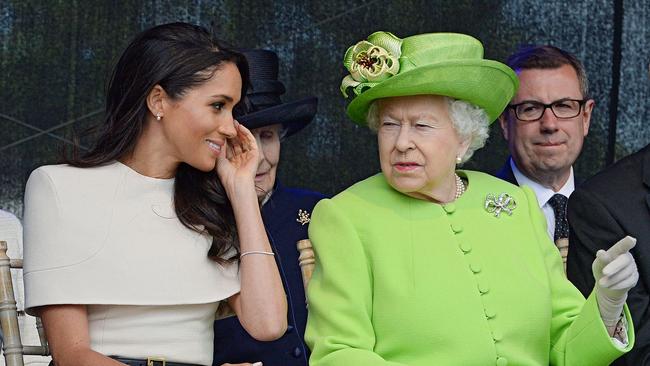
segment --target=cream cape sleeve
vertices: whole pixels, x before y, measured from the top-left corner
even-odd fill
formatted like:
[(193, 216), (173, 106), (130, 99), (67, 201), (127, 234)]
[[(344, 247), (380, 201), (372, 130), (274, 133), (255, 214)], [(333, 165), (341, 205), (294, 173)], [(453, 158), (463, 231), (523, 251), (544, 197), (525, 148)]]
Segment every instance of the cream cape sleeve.
[(237, 293), (240, 289), (237, 265), (221, 266), (206, 257), (212, 239), (188, 229), (175, 217), (173, 206), (173, 180), (163, 180), (142, 176), (119, 162), (106, 166), (94, 168), (76, 168), (65, 165), (41, 167), (32, 173), (27, 183), (25, 195), (24, 256), (24, 273), (26, 306), (29, 310), (42, 305), (63, 304), (161, 305), (194, 304), (216, 302)]

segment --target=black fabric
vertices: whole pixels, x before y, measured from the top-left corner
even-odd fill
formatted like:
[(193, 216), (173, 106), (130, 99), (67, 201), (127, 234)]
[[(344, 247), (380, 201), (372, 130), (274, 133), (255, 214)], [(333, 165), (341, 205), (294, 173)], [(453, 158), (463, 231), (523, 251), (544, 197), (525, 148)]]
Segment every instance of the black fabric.
[(146, 359), (135, 359), (125, 358), (117, 356), (110, 356), (110, 358), (123, 363), (130, 366), (164, 366), (162, 365), (169, 366), (199, 366), (201, 365), (183, 363), (171, 362), (153, 361), (149, 364)]
[(569, 238), (569, 226), (567, 218), (567, 208), (568, 198), (561, 194), (554, 194), (548, 201), (554, 212), (555, 220), (554, 241), (563, 238)]
[(310, 352), (304, 341), (304, 335), (307, 317), (306, 297), (298, 260), (299, 254), (296, 245), (299, 240), (308, 238), (308, 224), (303, 225), (297, 221), (299, 209), (311, 213), (313, 208), (320, 199), (325, 198), (322, 194), (305, 190), (285, 188), (278, 183), (271, 197), (262, 208), (262, 216), (273, 251), (287, 297), (288, 307), (287, 321), (288, 325), (287, 331), (280, 339), (269, 342), (257, 341), (250, 336), (234, 316), (214, 321), (214, 356), (213, 365), (218, 366), (224, 363), (240, 363), (261, 361), (264, 365), (307, 366)]
[(637, 238), (637, 244), (631, 251), (636, 261), (640, 276), (638, 284), (629, 292), (627, 301), (633, 320), (636, 336), (636, 342), (633, 349), (626, 355), (616, 361), (612, 365), (639, 366), (650, 365), (650, 273), (650, 144), (638, 152), (625, 158), (583, 183), (570, 197), (568, 207), (568, 218), (570, 225), (570, 244), (567, 266), (567, 276), (586, 297), (590, 294), (595, 285), (591, 269), (597, 250), (609, 248), (620, 239), (627, 235)]

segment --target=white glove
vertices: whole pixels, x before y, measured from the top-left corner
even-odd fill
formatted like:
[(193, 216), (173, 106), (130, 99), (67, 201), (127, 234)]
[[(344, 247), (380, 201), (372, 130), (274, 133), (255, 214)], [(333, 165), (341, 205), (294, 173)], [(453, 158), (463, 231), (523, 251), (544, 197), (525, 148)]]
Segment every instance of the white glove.
[(596, 284), (595, 287), (597, 299), (601, 316), (606, 327), (610, 330), (614, 328), (620, 319), (627, 296), (628, 291), (637, 284), (639, 276), (635, 261), (629, 250), (636, 245), (636, 239), (627, 235), (606, 251), (599, 250), (592, 265), (592, 270)]

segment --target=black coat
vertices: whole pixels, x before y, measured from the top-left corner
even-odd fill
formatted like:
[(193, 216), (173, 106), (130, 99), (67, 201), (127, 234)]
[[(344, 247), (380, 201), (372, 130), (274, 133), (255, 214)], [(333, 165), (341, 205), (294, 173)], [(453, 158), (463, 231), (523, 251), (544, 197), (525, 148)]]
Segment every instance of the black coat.
[(278, 183), (273, 194), (262, 208), (262, 215), (269, 240), (275, 254), (275, 259), (282, 279), (288, 302), (288, 330), (280, 339), (270, 342), (261, 342), (254, 339), (243, 329), (236, 316), (214, 321), (214, 357), (213, 364), (253, 362), (262, 361), (265, 366), (308, 366), (309, 350), (304, 343), (304, 334), (307, 317), (306, 298), (298, 259), (299, 255), (296, 244), (299, 240), (308, 238), (307, 232), (308, 224), (304, 225), (296, 221), (300, 209), (310, 213), (317, 202), (326, 197), (318, 193), (304, 190), (284, 188)]
[(648, 285), (650, 285), (650, 144), (640, 151), (621, 160), (582, 184), (570, 197), (568, 208), (568, 217), (571, 229), (567, 268), (568, 277), (584, 295), (588, 296), (595, 286), (591, 268), (596, 252), (600, 249), (607, 249), (627, 234), (637, 238), (637, 245), (631, 251), (638, 266), (640, 277), (638, 285), (629, 292), (627, 303), (631, 312), (636, 333), (636, 344), (628, 354), (616, 361), (612, 365), (650, 365), (650, 302)]
[(512, 169), (510, 162), (510, 158), (508, 158), (503, 166), (494, 176), (515, 185), (519, 185), (513, 172)]

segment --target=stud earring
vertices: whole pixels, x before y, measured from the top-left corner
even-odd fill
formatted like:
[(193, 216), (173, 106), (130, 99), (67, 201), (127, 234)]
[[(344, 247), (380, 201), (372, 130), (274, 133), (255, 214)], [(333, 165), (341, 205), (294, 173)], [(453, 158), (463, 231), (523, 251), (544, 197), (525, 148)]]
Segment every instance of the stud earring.
[(161, 113), (157, 113), (155, 116), (157, 121), (160, 121), (162, 118), (163, 117), (159, 114)]
[(456, 163), (459, 164), (462, 162), (462, 158), (458, 156), (456, 158)]

